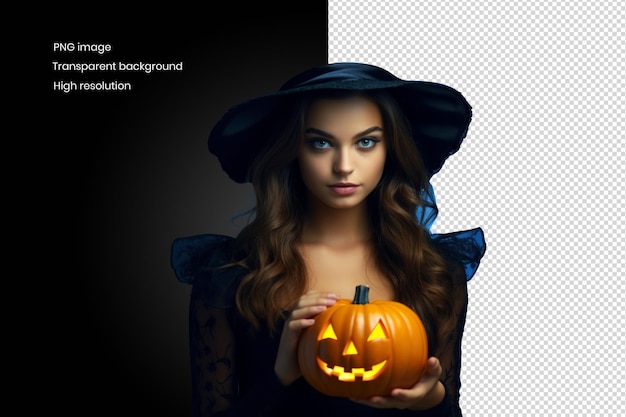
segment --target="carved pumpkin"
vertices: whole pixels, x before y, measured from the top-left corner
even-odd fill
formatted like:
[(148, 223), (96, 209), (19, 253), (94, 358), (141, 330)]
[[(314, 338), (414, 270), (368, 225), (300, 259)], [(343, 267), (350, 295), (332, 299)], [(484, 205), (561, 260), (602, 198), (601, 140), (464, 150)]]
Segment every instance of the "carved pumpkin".
[(374, 301), (370, 303), (368, 299), (369, 287), (361, 285), (357, 286), (354, 300), (341, 299), (333, 306), (326, 309), (315, 318), (315, 324), (303, 331), (298, 344), (298, 359), (301, 373), (310, 385), (324, 394), (337, 397), (366, 398), (376, 395), (387, 395), (395, 388), (410, 388), (418, 381), (427, 361), (428, 349), (426, 332), (422, 322), (415, 312), (405, 305), (394, 301)]

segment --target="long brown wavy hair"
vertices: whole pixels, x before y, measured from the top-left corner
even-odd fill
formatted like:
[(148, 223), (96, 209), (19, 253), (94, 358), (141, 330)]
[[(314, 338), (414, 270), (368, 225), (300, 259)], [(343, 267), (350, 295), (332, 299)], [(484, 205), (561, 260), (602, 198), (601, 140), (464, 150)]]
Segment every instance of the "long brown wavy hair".
[(241, 256), (239, 263), (249, 269), (236, 292), (236, 303), (241, 315), (257, 328), (264, 321), (273, 330), (278, 319), (285, 316), (294, 303), (307, 289), (306, 266), (297, 249), (306, 212), (306, 190), (299, 173), (297, 158), (298, 149), (304, 134), (306, 114), (312, 102), (318, 98), (341, 97), (352, 94), (363, 94), (377, 102), (382, 116), (387, 147), (387, 157), (381, 181), (368, 197), (367, 203), (373, 231), (372, 242), (377, 264), (394, 288), (397, 299), (414, 309), (425, 324), (431, 344), (430, 348), (435, 350), (454, 326), (452, 298), (452, 279), (446, 263), (432, 245), (429, 233), (416, 217), (416, 209), (430, 204), (422, 198), (422, 193), (428, 186), (428, 176), (403, 114), (392, 97), (383, 91), (374, 90), (369, 92), (341, 91), (325, 91), (306, 94), (294, 100), (284, 114), (282, 128), (276, 135), (276, 139), (260, 153), (251, 169), (252, 182), (256, 195), (256, 205), (253, 211), (254, 217), (236, 238), (236, 245)]

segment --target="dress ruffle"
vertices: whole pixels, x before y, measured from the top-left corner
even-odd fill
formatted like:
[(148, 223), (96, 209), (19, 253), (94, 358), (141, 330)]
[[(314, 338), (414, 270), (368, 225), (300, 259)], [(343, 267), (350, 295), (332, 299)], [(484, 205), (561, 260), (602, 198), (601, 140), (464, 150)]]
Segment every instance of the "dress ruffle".
[(486, 250), (486, 244), (484, 238), (484, 234), (482, 228), (477, 228), (468, 230), (442, 234), (431, 234), (434, 241), (443, 252), (446, 257), (460, 263), (464, 267), (466, 281), (469, 281), (474, 275)]
[(466, 281), (469, 281), (474, 275), (486, 250), (486, 246), (483, 229), (479, 228), (442, 234), (433, 234), (430, 230), (437, 217), (438, 212), (435, 193), (431, 183), (429, 181), (428, 188), (422, 192), (422, 199), (433, 206), (427, 206), (419, 207), (416, 211), (416, 217), (420, 223), (430, 232), (433, 240), (444, 253), (446, 257), (461, 264), (464, 268)]
[(246, 270), (240, 266), (225, 266), (233, 261), (231, 255), (234, 241), (234, 237), (216, 234), (202, 234), (174, 239), (171, 250), (171, 265), (179, 281), (193, 286), (193, 292), (201, 297), (209, 305), (216, 308), (227, 308), (233, 306), (237, 288)]

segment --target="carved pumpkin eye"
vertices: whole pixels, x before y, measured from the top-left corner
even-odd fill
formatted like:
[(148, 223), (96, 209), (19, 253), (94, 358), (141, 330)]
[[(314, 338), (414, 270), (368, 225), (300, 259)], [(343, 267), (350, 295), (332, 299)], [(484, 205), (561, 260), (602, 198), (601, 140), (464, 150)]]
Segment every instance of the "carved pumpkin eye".
[(377, 339), (387, 339), (389, 338), (388, 333), (381, 321), (379, 321), (368, 337), (367, 340), (368, 342)]
[(337, 337), (334, 331), (332, 324), (329, 324), (323, 333), (320, 339), (318, 340), (330, 339), (337, 340)]

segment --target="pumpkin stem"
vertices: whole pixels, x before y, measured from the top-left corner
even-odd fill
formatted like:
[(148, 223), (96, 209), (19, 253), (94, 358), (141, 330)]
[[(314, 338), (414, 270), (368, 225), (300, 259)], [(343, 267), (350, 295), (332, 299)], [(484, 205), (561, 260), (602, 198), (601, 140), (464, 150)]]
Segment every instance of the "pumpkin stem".
[(365, 304), (369, 303), (369, 296), (368, 298), (369, 291), (369, 287), (365, 285), (358, 285), (356, 288), (354, 299), (353, 298), (352, 304)]

